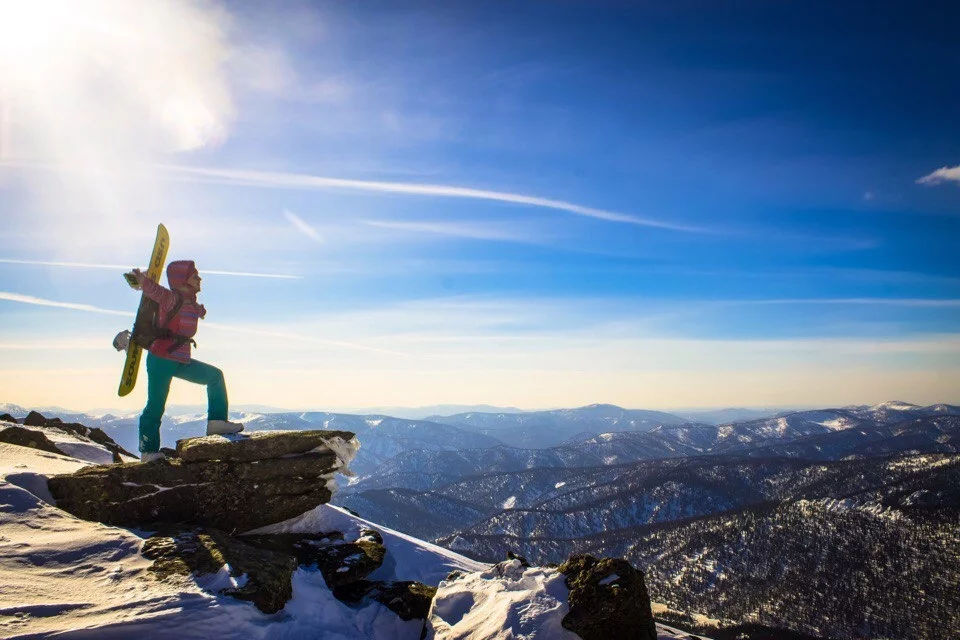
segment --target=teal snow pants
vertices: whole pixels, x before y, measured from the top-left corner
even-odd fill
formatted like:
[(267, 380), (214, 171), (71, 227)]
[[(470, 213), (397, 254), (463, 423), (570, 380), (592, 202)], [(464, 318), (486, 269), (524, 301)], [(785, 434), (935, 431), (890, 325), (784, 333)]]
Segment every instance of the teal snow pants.
[(225, 381), (221, 370), (205, 363), (191, 359), (188, 364), (160, 357), (148, 352), (146, 360), (146, 368), (148, 376), (148, 400), (139, 422), (139, 448), (142, 453), (157, 452), (160, 447), (160, 426), (172, 378), (177, 378), (206, 386), (208, 399), (208, 420), (226, 420), (228, 413), (228, 401)]

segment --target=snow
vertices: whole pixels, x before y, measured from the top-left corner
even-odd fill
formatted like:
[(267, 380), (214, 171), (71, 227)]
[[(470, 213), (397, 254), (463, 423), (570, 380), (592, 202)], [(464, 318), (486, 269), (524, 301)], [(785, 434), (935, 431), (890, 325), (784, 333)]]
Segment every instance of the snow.
[(871, 406), (870, 411), (892, 410), (897, 411), (907, 411), (918, 408), (919, 406), (901, 401), (887, 401)]
[(619, 579), (619, 575), (615, 573), (604, 578), (597, 583), (600, 585), (607, 585), (612, 583)]
[(356, 541), (365, 529), (374, 529), (381, 533), (387, 552), (384, 564), (368, 577), (372, 580), (415, 580), (434, 586), (452, 571), (478, 571), (486, 569), (489, 565), (474, 561), (454, 552), (352, 515), (343, 508), (325, 503), (295, 518), (246, 532), (251, 534), (343, 532), (346, 541)]
[[(569, 611), (568, 592), (563, 575), (553, 568), (539, 567), (524, 568), (518, 559), (500, 563), (488, 569), (458, 576), (440, 583), (430, 611), (427, 640), (580, 640), (578, 635), (563, 628), (561, 624), (563, 618)], [(657, 624), (657, 640), (687, 640), (692, 636), (688, 633), (669, 626)], [(614, 573), (599, 583), (608, 585), (619, 577)]]
[(916, 456), (909, 456), (892, 460), (887, 464), (887, 468), (891, 470), (897, 470), (920, 471), (956, 463), (956, 459), (948, 456), (928, 455), (920, 455)]
[(525, 640), (579, 640), (579, 636), (561, 627), (561, 619), (570, 611), (567, 602), (568, 592), (563, 575), (551, 568), (534, 567), (525, 569), (517, 559), (497, 564), (492, 568), (467, 574), (452, 580), (441, 582), (431, 608), (429, 621), (432, 628), (427, 635), (428, 640), (491, 640), (498, 639)]
[(324, 444), (311, 451), (331, 451), (336, 455), (337, 459), (336, 467), (339, 473), (348, 477), (354, 477), (355, 473), (349, 469), (349, 464), (354, 458), (360, 446), (360, 442), (355, 436), (348, 441), (338, 436), (324, 439)]
[[(140, 554), (147, 533), (80, 520), (54, 507), (46, 485), (47, 476), (75, 471), (90, 462), (0, 442), (0, 636), (11, 640), (58, 635), (74, 639), (117, 640), (138, 637), (166, 640), (205, 640), (209, 638), (255, 640), (304, 640), (318, 637), (318, 629), (326, 640), (419, 640), (423, 623), (419, 619), (405, 622), (379, 602), (351, 607), (335, 599), (317, 569), (300, 567), (293, 575), (293, 596), (282, 612), (265, 616), (250, 603), (217, 593), (220, 589), (243, 585), (247, 576), (230, 576), (227, 567), (214, 574), (158, 581), (148, 570), (152, 563)], [(452, 570), (475, 571), (489, 567), (438, 547), (354, 517), (339, 508), (324, 505), (293, 521), (325, 531), (339, 530), (356, 540), (364, 527), (381, 530), (388, 550), (386, 562), (370, 579), (407, 579), (436, 584)], [(283, 525), (290, 531), (296, 524), (289, 520)]]
[[(152, 563), (140, 554), (147, 533), (80, 520), (54, 507), (45, 479), (54, 474), (70, 473), (99, 459), (90, 449), (76, 449), (94, 459), (79, 459), (0, 442), (0, 637), (14, 639), (60, 636), (76, 639), (117, 640), (135, 637), (194, 640), (208, 639), (295, 640), (322, 637), (326, 640), (419, 640), (423, 621), (404, 621), (382, 604), (367, 601), (363, 606), (347, 605), (335, 599), (318, 569), (301, 567), (292, 574), (293, 597), (279, 614), (265, 615), (248, 602), (218, 594), (223, 589), (244, 586), (248, 576), (231, 576), (229, 566), (203, 576), (176, 576), (160, 582), (148, 570)], [(431, 609), (428, 639), (577, 640), (578, 636), (562, 628), (561, 621), (568, 611), (568, 592), (562, 575), (552, 568), (525, 568), (517, 559), (491, 566), (379, 525), (327, 503), (292, 519), (255, 530), (260, 533), (341, 531), (347, 541), (373, 537), (368, 529), (379, 531), (388, 550), (384, 564), (368, 578), (372, 580), (416, 580), (441, 586)], [(353, 442), (337, 445), (345, 465), (356, 450)], [(664, 640), (682, 638), (681, 632), (661, 625), (658, 637)], [(458, 579), (444, 580), (453, 570), (462, 574)]]
[(515, 507), (517, 500), (517, 496), (509, 496), (502, 504), (502, 509), (512, 509)]
[(816, 423), (834, 431), (846, 429), (851, 424), (845, 417), (838, 417), (833, 419), (824, 420)]

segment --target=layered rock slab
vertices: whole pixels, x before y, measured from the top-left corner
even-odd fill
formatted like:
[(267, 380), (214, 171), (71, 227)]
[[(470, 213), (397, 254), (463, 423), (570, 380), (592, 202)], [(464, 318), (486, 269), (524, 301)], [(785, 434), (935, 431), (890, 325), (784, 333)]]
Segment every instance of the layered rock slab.
[(147, 464), (137, 463), (91, 466), (68, 475), (49, 478), (49, 488), (59, 507), (79, 517), (114, 525), (142, 527), (149, 523), (176, 523), (214, 527), (226, 531), (245, 531), (293, 517), (331, 500), (333, 475), (344, 467), (356, 444), (352, 433), (338, 431), (275, 431), (226, 437), (210, 436), (178, 441), (177, 452), (185, 455)]
[(215, 460), (237, 462), (248, 462), (301, 455), (313, 451), (336, 451), (338, 443), (350, 443), (355, 437), (352, 432), (336, 430), (304, 430), (300, 431), (256, 431), (225, 436), (216, 435), (184, 439), (177, 441), (177, 456), (185, 462), (210, 461)]

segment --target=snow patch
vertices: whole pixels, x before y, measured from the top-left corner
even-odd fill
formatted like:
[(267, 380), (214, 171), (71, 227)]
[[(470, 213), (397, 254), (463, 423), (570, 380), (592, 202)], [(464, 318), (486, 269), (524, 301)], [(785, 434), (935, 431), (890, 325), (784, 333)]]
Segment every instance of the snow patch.
[(374, 529), (381, 533), (387, 552), (384, 564), (369, 576), (369, 580), (415, 580), (432, 585), (436, 584), (452, 571), (477, 571), (490, 566), (472, 560), (454, 552), (352, 515), (342, 508), (327, 503), (294, 518), (247, 532), (251, 534), (343, 532), (345, 541), (354, 541), (361, 537), (365, 529)]
[(920, 471), (948, 465), (955, 463), (957, 459), (945, 456), (929, 455), (919, 455), (901, 458), (890, 461), (887, 465), (888, 470), (897, 470)]
[(568, 612), (568, 591), (562, 574), (551, 568), (534, 567), (525, 569), (517, 559), (497, 564), (491, 569), (471, 573), (440, 584), (430, 610), (428, 640), (492, 640), (496, 639), (527, 640), (546, 638), (553, 640), (579, 640), (579, 636), (563, 628), (560, 621)]

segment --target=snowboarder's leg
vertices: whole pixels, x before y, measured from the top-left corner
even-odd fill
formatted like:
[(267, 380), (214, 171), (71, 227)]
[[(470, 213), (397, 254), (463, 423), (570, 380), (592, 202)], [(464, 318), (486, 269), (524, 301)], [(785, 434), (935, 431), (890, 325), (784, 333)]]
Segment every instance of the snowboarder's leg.
[(148, 400), (139, 422), (139, 450), (143, 453), (151, 453), (159, 451), (160, 445), (160, 425), (169, 391), (171, 380), (180, 363), (163, 358), (147, 353), (146, 367), (148, 375)]
[(208, 403), (208, 420), (226, 420), (228, 413), (228, 402), (227, 391), (223, 374), (221, 370), (211, 365), (191, 359), (189, 363), (182, 365), (174, 375), (179, 378), (195, 383), (205, 385), (207, 389)]

